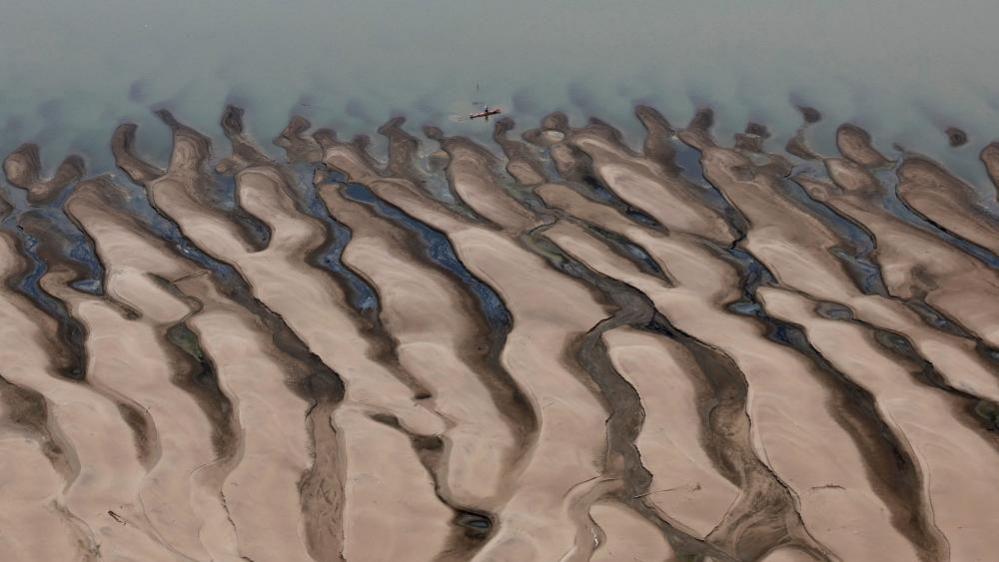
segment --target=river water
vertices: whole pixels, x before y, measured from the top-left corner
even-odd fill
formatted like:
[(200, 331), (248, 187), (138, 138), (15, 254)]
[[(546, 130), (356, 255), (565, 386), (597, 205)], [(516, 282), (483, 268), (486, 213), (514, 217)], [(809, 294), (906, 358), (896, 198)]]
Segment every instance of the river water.
[[(999, 6), (994, 0), (758, 0), (739, 2), (716, 0), (503, 0), (340, 1), (336, 0), (4, 0), (0, 17), (0, 149), (5, 153), (27, 140), (40, 143), (47, 167), (71, 150), (84, 154), (93, 172), (111, 165), (107, 143), (116, 124), (126, 119), (140, 123), (139, 149), (164, 159), (168, 132), (151, 114), (151, 108), (168, 107), (186, 123), (218, 136), (217, 119), (227, 101), (245, 107), (252, 132), (264, 142), (280, 131), (291, 113), (301, 113), (317, 125), (334, 127), (344, 136), (373, 131), (391, 115), (406, 114), (410, 127), (433, 122), (449, 132), (484, 137), (490, 129), (481, 122), (457, 122), (452, 116), (470, 113), (478, 102), (501, 106), (526, 128), (548, 111), (563, 109), (577, 122), (596, 114), (637, 138), (638, 122), (630, 115), (634, 103), (652, 103), (676, 124), (685, 124), (698, 106), (711, 105), (717, 112), (717, 136), (726, 137), (752, 120), (768, 124), (776, 133), (773, 148), (801, 123), (794, 104), (816, 106), (826, 117), (810, 137), (819, 150), (830, 151), (834, 126), (848, 120), (869, 128), (887, 153), (894, 142), (945, 161), (984, 192), (992, 189), (975, 159), (981, 146), (999, 136), (999, 74), (992, 63), (999, 58), (999, 37), (994, 32)], [(954, 125), (968, 131), (971, 141), (962, 149), (950, 149), (942, 129)]]

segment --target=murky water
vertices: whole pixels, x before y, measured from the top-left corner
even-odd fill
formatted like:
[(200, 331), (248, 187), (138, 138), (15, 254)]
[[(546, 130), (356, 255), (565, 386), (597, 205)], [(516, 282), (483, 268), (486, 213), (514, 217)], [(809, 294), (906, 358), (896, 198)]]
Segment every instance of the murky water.
[[(111, 167), (106, 144), (115, 125), (124, 119), (140, 122), (140, 149), (165, 159), (167, 137), (149, 109), (169, 106), (185, 123), (212, 131), (226, 101), (246, 106), (249, 124), (257, 138), (271, 139), (295, 112), (347, 134), (370, 133), (392, 114), (407, 114), (413, 126), (432, 121), (450, 132), (485, 137), (491, 129), (480, 122), (457, 122), (452, 116), (467, 114), (478, 102), (501, 106), (527, 127), (541, 114), (560, 107), (577, 121), (597, 112), (634, 138), (640, 127), (630, 113), (635, 102), (652, 103), (677, 125), (685, 123), (698, 105), (710, 104), (718, 110), (719, 138), (726, 137), (750, 119), (767, 124), (775, 134), (769, 143), (783, 143), (801, 121), (794, 104), (814, 105), (827, 117), (809, 134), (819, 150), (829, 151), (834, 125), (851, 119), (869, 128), (885, 148), (894, 142), (941, 158), (982, 190), (991, 189), (976, 160), (978, 148), (999, 135), (999, 75), (987, 66), (999, 53), (999, 41), (991, 29), (999, 14), (999, 5), (989, 0), (967, 0), (954, 4), (923, 0), (827, 1), (758, 0), (747, 4), (700, 0), (607, 2), (592, 0), (427, 1), (414, 3), (380, 0), (335, 3), (322, 0), (224, 0), (196, 4), (125, 0), (8, 0), (0, 18), (0, 150), (6, 153), (23, 141), (37, 141), (51, 160), (70, 150), (84, 153), (93, 169)], [(968, 146), (950, 149), (942, 129), (952, 124), (969, 132)]]

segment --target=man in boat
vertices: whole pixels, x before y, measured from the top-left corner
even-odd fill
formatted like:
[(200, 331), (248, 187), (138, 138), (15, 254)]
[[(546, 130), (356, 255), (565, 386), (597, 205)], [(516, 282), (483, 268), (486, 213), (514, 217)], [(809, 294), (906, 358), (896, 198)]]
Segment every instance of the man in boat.
[(491, 109), (486, 105), (481, 112), (469, 114), (469, 119), (484, 118), (487, 122), (490, 116), (500, 114), (502, 109), (496, 108)]

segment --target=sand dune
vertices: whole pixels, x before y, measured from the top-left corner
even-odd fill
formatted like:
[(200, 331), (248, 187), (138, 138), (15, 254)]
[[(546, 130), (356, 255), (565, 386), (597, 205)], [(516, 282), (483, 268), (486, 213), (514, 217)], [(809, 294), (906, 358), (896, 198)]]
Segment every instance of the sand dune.
[[(365, 135), (346, 141), (298, 116), (272, 141), (287, 154), (277, 160), (247, 133), (241, 108), (227, 107), (219, 123), (228, 145), (220, 148), (165, 110), (158, 114), (171, 131), (174, 151), (164, 166), (138, 153), (135, 124), (119, 125), (109, 145), (121, 172), (86, 178), (82, 160), (71, 155), (46, 175), (37, 145), (24, 144), (3, 161), (7, 185), (0, 200), (0, 405), (0, 555), (4, 560), (693, 561), (987, 561), (999, 546), (993, 529), (999, 447), (999, 225), (980, 192), (927, 156), (906, 153), (893, 162), (858, 124), (842, 124), (835, 135), (839, 156), (821, 156), (806, 145), (819, 112), (803, 108), (804, 125), (782, 153), (769, 153), (767, 126), (751, 122), (729, 142), (715, 137), (709, 108), (678, 130), (652, 107), (638, 106), (636, 116), (647, 132), (639, 150), (599, 118), (576, 128), (559, 112), (519, 135), (512, 119), (496, 121), (492, 147), (426, 125), (420, 138), (398, 116), (376, 130), (388, 142), (387, 160), (372, 157)], [(999, 144), (980, 150), (987, 173), (999, 178)]]

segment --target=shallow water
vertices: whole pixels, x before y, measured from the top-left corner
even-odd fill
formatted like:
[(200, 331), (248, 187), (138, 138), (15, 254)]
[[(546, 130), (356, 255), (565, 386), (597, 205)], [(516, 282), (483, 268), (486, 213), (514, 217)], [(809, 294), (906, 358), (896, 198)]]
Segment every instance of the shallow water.
[[(376, 291), (354, 271), (342, 263), (342, 255), (352, 236), (350, 229), (333, 218), (321, 200), (309, 176), (311, 171), (308, 166), (301, 165), (294, 169), (297, 181), (292, 185), (303, 202), (303, 210), (312, 217), (324, 223), (332, 234), (332, 238), (317, 256), (318, 264), (328, 269), (345, 283), (352, 306), (357, 310), (363, 312), (376, 311), (379, 307), (379, 299)], [(344, 178), (337, 176), (338, 180)]]
[[(999, 55), (999, 42), (992, 30), (999, 6), (988, 0), (965, 0), (959, 6), (927, 1), (879, 0), (812, 1), (766, 0), (735, 4), (701, 0), (608, 2), (577, 0), (482, 2), (372, 0), (365, 2), (226, 0), (196, 5), (124, 0), (13, 0), (6, 3), (0, 23), (0, 132), (0, 151), (7, 152), (26, 140), (40, 143), (49, 164), (69, 150), (84, 153), (93, 168), (110, 168), (107, 142), (115, 125), (124, 119), (140, 122), (140, 148), (164, 160), (169, 139), (151, 114), (151, 108), (166, 107), (194, 127), (212, 132), (226, 101), (247, 107), (249, 125), (258, 139), (269, 139), (280, 131), (291, 113), (301, 113), (318, 125), (333, 126), (345, 134), (370, 133), (391, 115), (406, 114), (414, 127), (430, 121), (449, 131), (487, 138), (491, 128), (480, 122), (456, 121), (481, 103), (501, 106), (524, 126), (531, 126), (542, 113), (562, 108), (577, 122), (594, 113), (622, 128), (634, 147), (641, 127), (630, 113), (635, 102), (655, 104), (675, 125), (685, 124), (698, 106), (712, 105), (718, 113), (718, 138), (728, 138), (749, 120), (765, 123), (774, 133), (767, 147), (782, 145), (801, 122), (795, 104), (815, 106), (826, 116), (809, 134), (819, 151), (831, 153), (832, 131), (840, 122), (855, 121), (870, 129), (884, 150), (894, 143), (939, 157), (983, 191), (992, 189), (976, 160), (978, 149), (997, 135), (999, 74), (984, 69)], [(942, 129), (952, 125), (968, 131), (969, 145), (951, 150)]]

